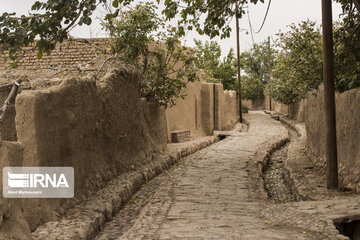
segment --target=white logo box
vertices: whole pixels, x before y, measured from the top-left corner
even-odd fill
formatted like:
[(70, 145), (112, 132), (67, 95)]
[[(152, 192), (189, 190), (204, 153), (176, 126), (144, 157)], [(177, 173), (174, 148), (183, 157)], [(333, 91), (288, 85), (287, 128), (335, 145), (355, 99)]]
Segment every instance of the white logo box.
[(3, 167), (3, 197), (6, 198), (72, 198), (74, 195), (74, 167)]

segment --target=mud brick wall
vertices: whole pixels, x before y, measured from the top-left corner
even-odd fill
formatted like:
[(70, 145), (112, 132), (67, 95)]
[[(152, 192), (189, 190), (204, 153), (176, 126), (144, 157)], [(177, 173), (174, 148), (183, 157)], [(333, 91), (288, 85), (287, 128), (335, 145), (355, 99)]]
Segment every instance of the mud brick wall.
[[(354, 89), (340, 94), (336, 94), (336, 111), (337, 141), (338, 153), (339, 175), (340, 184), (343, 186), (360, 192), (360, 130), (359, 126), (360, 120), (360, 89)], [(324, 97), (323, 86), (319, 86), (321, 87), (316, 91), (309, 92), (307, 98), (307, 103), (305, 109), (305, 117), (307, 136), (307, 147), (311, 153), (315, 155), (317, 163), (321, 166), (325, 166), (325, 131), (324, 108)]]
[[(60, 68), (73, 67), (79, 64), (83, 64), (89, 62), (97, 56), (107, 52), (108, 53), (111, 51), (110, 46), (110, 39), (104, 38), (91, 38), (93, 39), (69, 40), (65, 40), (62, 44), (57, 44), (56, 48), (52, 51), (50, 55), (44, 54), (42, 59), (37, 59), (37, 53), (32, 50), (32, 46), (26, 47), (19, 53), (18, 64), (16, 71), (27, 70), (34, 70), (54, 68)], [(4, 62), (4, 59), (0, 59), (0, 71), (9, 70), (9, 62)]]

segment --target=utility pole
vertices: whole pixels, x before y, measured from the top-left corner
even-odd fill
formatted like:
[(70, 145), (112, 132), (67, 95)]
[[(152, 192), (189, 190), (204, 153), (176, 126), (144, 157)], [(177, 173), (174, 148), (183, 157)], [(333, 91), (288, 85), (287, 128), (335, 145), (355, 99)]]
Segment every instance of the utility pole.
[[(236, 26), (237, 52), (237, 58), (238, 82), (238, 88), (239, 106), (239, 122), (241, 123), (243, 122), (242, 111), (242, 101), (241, 90), (241, 86), (240, 63), (240, 47), (239, 32), (240, 34), (239, 27), (239, 19), (237, 15), (236, 16)], [(235, 4), (236, 6), (236, 15), (238, 12), (238, 0), (236, 0)]]
[(336, 112), (335, 103), (334, 80), (335, 79), (334, 72), (333, 38), (332, 21), (332, 0), (322, 0), (322, 14), (323, 36), (323, 68), (324, 90), (325, 114), (325, 134), (326, 140), (325, 144), (326, 148), (327, 174), (327, 189), (334, 189), (338, 187), (338, 168), (337, 153), (336, 130)]
[[(271, 55), (270, 40), (270, 36), (268, 36), (268, 83), (270, 86), (270, 91), (271, 89)], [(269, 108), (270, 112), (272, 110), (271, 97), (271, 92), (269, 95)]]

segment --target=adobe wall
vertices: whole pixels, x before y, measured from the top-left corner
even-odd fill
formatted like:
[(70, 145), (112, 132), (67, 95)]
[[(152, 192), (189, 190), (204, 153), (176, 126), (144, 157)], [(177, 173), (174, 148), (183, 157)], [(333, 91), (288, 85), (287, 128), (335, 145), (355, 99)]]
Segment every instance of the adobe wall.
[[(354, 89), (340, 94), (336, 94), (336, 116), (338, 156), (339, 172), (339, 180), (341, 185), (360, 192), (360, 144), (360, 130), (359, 126), (360, 118), (360, 89)], [(307, 102), (305, 110), (305, 118), (307, 134), (307, 147), (317, 158), (316, 160), (319, 165), (325, 165), (325, 136), (324, 107), (323, 86), (319, 86), (321, 87), (316, 91), (309, 92), (307, 98)]]
[[(354, 89), (340, 94), (336, 94), (336, 114), (338, 158), (339, 174), (339, 180), (342, 187), (346, 187), (360, 192), (360, 130), (359, 126), (360, 118), (360, 89)], [(298, 121), (304, 121), (306, 126), (307, 142), (307, 147), (316, 164), (322, 166), (326, 166), (325, 153), (325, 131), (324, 108), (324, 96), (323, 85), (321, 85), (318, 90), (311, 91), (307, 94), (307, 98), (295, 103), (288, 105), (281, 104), (273, 100), (271, 101), (272, 110), (287, 114), (292, 118)], [(254, 110), (262, 105), (259, 99), (258, 101), (244, 101), (246, 105), (250, 106)], [(270, 100), (266, 95), (261, 109), (269, 110)]]
[[(140, 84), (136, 74), (124, 69), (112, 71), (98, 81), (91, 78), (80, 79), (76, 78), (68, 79), (58, 86), (43, 90), (27, 90), (18, 95), (15, 103), (16, 113), (16, 126), (18, 141), (12, 144), (21, 144), (23, 151), (22, 159), (12, 164), (3, 160), (2, 164), (13, 166), (73, 166), (75, 171), (75, 197), (71, 199), (32, 199), (20, 200), (23, 211), (22, 216), (33, 230), (42, 223), (56, 219), (56, 213), (60, 214), (67, 208), (76, 202), (82, 199), (101, 187), (109, 180), (121, 173), (133, 170), (145, 163), (157, 152), (164, 150), (167, 142), (166, 129), (165, 111), (152, 104), (140, 99), (138, 88)], [(14, 203), (16, 200), (6, 200)]]
[(249, 109), (250, 110), (265, 110), (265, 99), (258, 99), (254, 100), (245, 100), (245, 101), (243, 100), (242, 104), (246, 105)]
[(214, 130), (222, 130), (225, 126), (225, 97), (224, 93), (223, 86), (222, 84), (214, 84)]
[(235, 91), (223, 91), (223, 84), (218, 84), (202, 82), (196, 82), (192, 83), (187, 83), (186, 94), (185, 99), (178, 99), (176, 105), (166, 110), (166, 114), (168, 133), (168, 139), (170, 142), (170, 132), (178, 130), (190, 130), (191, 137), (195, 137), (209, 135), (213, 135), (213, 130), (223, 130), (228, 129), (235, 125), (238, 119), (236, 93)]
[[(14, 120), (16, 115), (14, 101), (7, 107), (6, 113), (5, 113), (2, 121), (0, 121), (0, 134), (1, 138), (0, 139), (8, 141), (16, 141), (17, 139), (15, 126), (15, 122)], [(7, 87), (9, 88), (4, 88), (0, 89), (0, 107), (2, 107), (9, 94), (11, 90), (11, 87)]]
[(214, 121), (214, 130), (227, 130), (233, 127), (238, 121), (238, 116), (237, 99), (235, 91), (223, 90), (223, 84), (214, 84), (215, 101), (214, 112), (215, 116)]
[(244, 100), (243, 98), (242, 103), (242, 105), (248, 107), (249, 110), (252, 110), (252, 101), (250, 100)]
[(266, 96), (262, 99), (258, 99), (254, 101), (248, 100), (244, 100), (243, 103), (245, 105), (251, 110), (270, 110), (270, 101), (271, 101), (271, 109), (272, 111), (276, 111), (284, 114), (288, 114), (290, 118), (294, 119), (301, 122), (305, 121), (305, 115), (306, 99), (304, 99), (299, 102), (293, 103), (289, 105), (283, 104), (278, 102), (273, 99), (270, 100), (269, 95), (264, 95)]
[(237, 102), (236, 91), (232, 91), (226, 90), (224, 92), (225, 100), (224, 105), (224, 109), (223, 122), (222, 129), (227, 129), (232, 126), (238, 122), (238, 111)]
[(305, 110), (307, 103), (307, 99), (303, 99), (299, 102), (293, 103), (289, 105), (288, 109), (288, 113), (290, 117), (298, 121), (303, 122), (305, 121), (305, 116), (306, 112)]
[[(21, 199), (9, 199), (3, 198), (1, 194), (0, 201), (0, 225), (1, 229), (0, 234), (0, 239), (23, 239), (26, 235), (26, 239), (30, 239), (31, 234), (28, 222), (24, 218), (22, 210), (22, 203), (25, 202)], [(22, 145), (18, 142), (2, 141), (0, 148), (0, 179), (3, 179), (3, 173), (2, 169), (5, 167), (14, 166), (21, 166), (23, 158), (23, 149)], [(12, 233), (12, 238), (7, 237), (5, 233)], [(2, 194), (3, 191), (3, 184), (0, 184), (0, 190)]]
[(203, 133), (205, 135), (213, 135), (214, 127), (215, 127), (214, 114), (214, 85), (211, 83), (202, 83), (201, 86), (201, 119), (200, 117)]
[(170, 141), (170, 132), (177, 130), (190, 130), (191, 135), (192, 137), (199, 136), (203, 135), (203, 126), (201, 122), (202, 100), (201, 95), (201, 91), (202, 83), (198, 81), (196, 82), (188, 82), (185, 92), (186, 96), (184, 99), (177, 99), (175, 106), (171, 107), (166, 110), (166, 115), (168, 131), (168, 138)]

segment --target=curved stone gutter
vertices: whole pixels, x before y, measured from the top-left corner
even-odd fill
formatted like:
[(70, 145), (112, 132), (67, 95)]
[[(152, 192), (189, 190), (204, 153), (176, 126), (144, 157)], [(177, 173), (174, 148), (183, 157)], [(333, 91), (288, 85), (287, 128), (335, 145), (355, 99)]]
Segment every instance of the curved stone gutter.
[(263, 174), (265, 169), (268, 164), (272, 153), (286, 145), (290, 141), (290, 137), (285, 127), (284, 129), (280, 134), (280, 135), (271, 141), (264, 144), (260, 147), (256, 154), (254, 161), (250, 161), (247, 167), (249, 171), (249, 177), (250, 179), (249, 184), (252, 185), (252, 189), (257, 189), (257, 192), (250, 192), (250, 198), (253, 199), (268, 201), (268, 194), (264, 187), (264, 181)]
[(105, 223), (112, 220), (113, 216), (115, 216), (136, 191), (144, 184), (164, 171), (168, 169), (173, 165), (181, 161), (181, 159), (218, 141), (219, 137), (212, 136), (201, 138), (192, 142), (179, 149), (172, 148), (168, 153), (160, 156), (150, 163), (133, 172), (126, 173), (121, 175), (109, 182), (107, 187), (99, 191), (85, 202), (78, 204), (73, 208), (67, 211), (60, 221), (56, 221), (48, 222), (32, 233), (33, 239), (44, 240), (53, 239), (72, 240), (93, 239), (99, 231), (101, 231)]
[(287, 161), (288, 159), (293, 158), (297, 156), (302, 146), (305, 146), (306, 136), (306, 132), (304, 124), (302, 124), (302, 125), (295, 121), (282, 117), (278, 118), (282, 123), (296, 132), (298, 136), (298, 138), (294, 140), (293, 145), (288, 147), (287, 159), (283, 162), (284, 171), (285, 175), (285, 180), (291, 188), (292, 194), (296, 197), (294, 198), (298, 201), (312, 200), (312, 198), (307, 194), (306, 194), (298, 188), (301, 188), (301, 184), (294, 175), (294, 173), (293, 168), (289, 166), (289, 161)]

